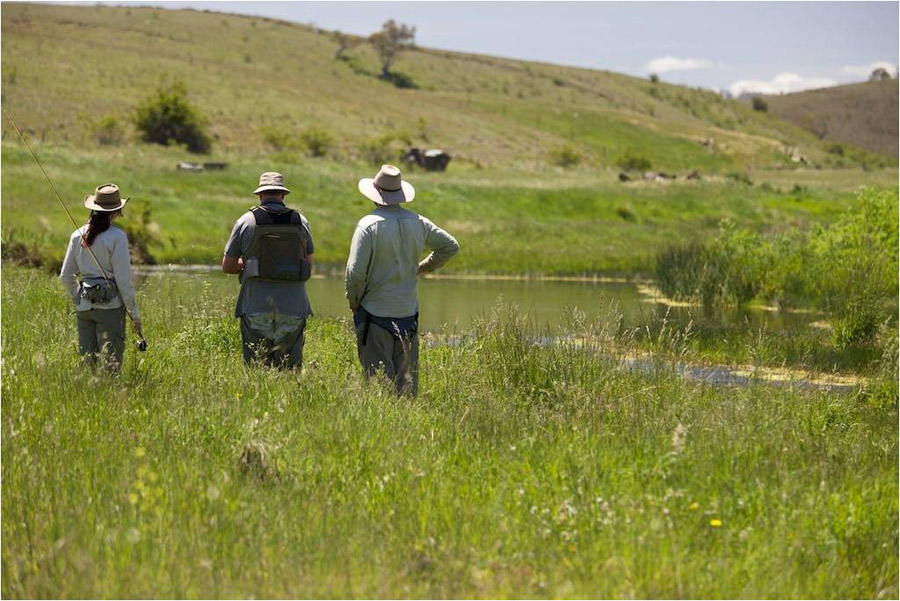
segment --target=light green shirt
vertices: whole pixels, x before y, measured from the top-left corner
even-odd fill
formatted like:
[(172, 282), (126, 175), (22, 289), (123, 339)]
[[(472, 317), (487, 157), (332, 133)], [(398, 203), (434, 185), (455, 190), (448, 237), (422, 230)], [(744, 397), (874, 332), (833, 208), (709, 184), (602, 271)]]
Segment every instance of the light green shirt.
[[(453, 236), (438, 227), (426, 218), (399, 206), (380, 207), (359, 221), (353, 236), (345, 276), (346, 295), (352, 311), (362, 306), (371, 314), (382, 317), (408, 317), (418, 313), (417, 273), (434, 271), (459, 251), (459, 244)], [(426, 248), (432, 251), (420, 265), (419, 259)]]

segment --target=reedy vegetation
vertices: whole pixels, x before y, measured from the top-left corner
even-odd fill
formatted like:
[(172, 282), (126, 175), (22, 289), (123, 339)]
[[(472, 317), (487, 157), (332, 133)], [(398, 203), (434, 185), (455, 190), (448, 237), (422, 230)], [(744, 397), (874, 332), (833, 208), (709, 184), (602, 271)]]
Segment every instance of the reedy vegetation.
[(661, 291), (675, 298), (700, 300), (707, 308), (717, 304), (743, 304), (760, 297), (783, 307), (814, 307), (825, 311), (832, 321), (836, 342), (842, 345), (871, 340), (880, 331), (895, 331), (897, 327), (898, 297), (898, 226), (897, 189), (864, 190), (834, 223), (817, 225), (808, 230), (791, 229), (768, 235), (737, 227), (732, 221), (722, 221), (718, 235), (712, 241), (667, 249), (658, 255), (657, 274)]
[[(146, 329), (155, 334), (145, 355), (129, 351), (121, 379), (93, 376), (77, 368), (72, 310), (51, 276), (7, 265), (3, 272), (3, 554), (3, 596), (383, 596), (894, 597), (898, 591), (897, 399), (893, 397), (769, 387), (719, 388), (679, 379), (663, 366), (646, 373), (623, 372), (618, 365), (631, 337), (575, 321), (570, 329), (589, 343), (538, 347), (531, 343), (532, 327), (504, 312), (488, 317), (455, 347), (425, 345), (421, 395), (417, 400), (395, 399), (386, 388), (361, 381), (348, 321), (312, 319), (303, 375), (244, 368), (239, 359), (237, 325), (228, 315), (232, 301), (191, 279), (154, 279), (140, 290)], [(658, 341), (678, 347), (677, 336)]]

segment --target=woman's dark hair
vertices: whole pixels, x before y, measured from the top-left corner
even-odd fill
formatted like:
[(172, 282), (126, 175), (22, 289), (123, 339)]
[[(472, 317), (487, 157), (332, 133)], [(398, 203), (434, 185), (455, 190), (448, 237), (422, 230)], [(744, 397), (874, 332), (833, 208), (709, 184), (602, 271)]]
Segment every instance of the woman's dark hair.
[(121, 211), (104, 212), (96, 211), (92, 211), (88, 223), (88, 227), (81, 245), (86, 246), (91, 246), (98, 235), (106, 230), (110, 227), (112, 217)]

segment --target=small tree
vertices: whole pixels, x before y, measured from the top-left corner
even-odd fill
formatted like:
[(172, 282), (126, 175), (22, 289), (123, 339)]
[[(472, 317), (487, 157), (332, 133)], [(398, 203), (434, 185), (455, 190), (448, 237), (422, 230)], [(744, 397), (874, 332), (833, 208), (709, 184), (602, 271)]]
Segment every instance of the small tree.
[(768, 104), (762, 97), (758, 96), (753, 96), (751, 100), (753, 110), (763, 112), (767, 112), (768, 108)]
[(399, 52), (414, 45), (415, 28), (404, 24), (398, 24), (392, 19), (383, 24), (382, 30), (371, 35), (368, 40), (377, 53), (382, 64), (382, 78), (387, 79), (391, 78), (390, 68)]
[(169, 145), (173, 143), (184, 144), (190, 152), (204, 154), (210, 152), (211, 142), (205, 131), (205, 121), (186, 98), (186, 89), (182, 83), (177, 82), (168, 88), (159, 88), (154, 95), (148, 98), (136, 108), (134, 121), (143, 141), (165, 145)]
[(890, 73), (884, 68), (877, 68), (873, 70), (869, 78), (869, 81), (883, 81), (891, 79)]
[(658, 75), (654, 73), (649, 75), (649, 79), (651, 83), (656, 84), (658, 83), (660, 79)]
[(344, 52), (354, 47), (359, 43), (359, 39), (350, 36), (337, 30), (333, 35), (333, 39), (339, 45), (334, 56), (335, 59), (342, 59), (344, 55)]

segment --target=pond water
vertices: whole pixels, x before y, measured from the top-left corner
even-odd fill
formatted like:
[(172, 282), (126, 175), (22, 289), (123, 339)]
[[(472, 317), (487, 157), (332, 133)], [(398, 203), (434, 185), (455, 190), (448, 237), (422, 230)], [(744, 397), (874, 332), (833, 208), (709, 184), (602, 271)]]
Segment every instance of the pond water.
[[(801, 326), (821, 318), (813, 314), (750, 310), (719, 311), (711, 314), (698, 307), (675, 307), (656, 301), (646, 293), (645, 286), (635, 282), (596, 280), (535, 280), (452, 278), (422, 278), (419, 283), (420, 327), (423, 331), (461, 331), (467, 329), (475, 319), (488, 316), (499, 304), (515, 306), (539, 329), (546, 329), (555, 334), (563, 334), (574, 310), (584, 313), (588, 321), (598, 325), (615, 322), (621, 316), (624, 325), (632, 327), (660, 323), (664, 318), (675, 327), (685, 328), (691, 321), (695, 326), (710, 321), (720, 324), (740, 324), (752, 329), (765, 328), (771, 331)], [(349, 311), (344, 295), (344, 280), (339, 277), (315, 277), (306, 284), (314, 315), (329, 317), (348, 317)], [(141, 272), (151, 276), (175, 273), (213, 285), (219, 293), (236, 297), (238, 290), (237, 279), (212, 269), (140, 268)]]

